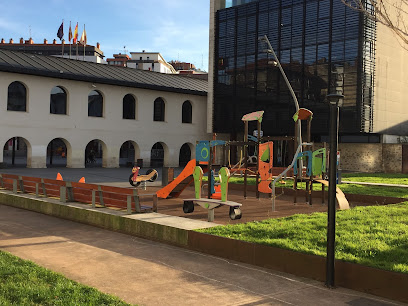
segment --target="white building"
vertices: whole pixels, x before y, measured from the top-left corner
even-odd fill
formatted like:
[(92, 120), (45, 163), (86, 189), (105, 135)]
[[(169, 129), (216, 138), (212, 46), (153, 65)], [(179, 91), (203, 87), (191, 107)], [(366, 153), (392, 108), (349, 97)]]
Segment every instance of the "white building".
[(3, 146), (3, 154), (0, 154), (0, 162), (8, 163), (12, 160), (25, 159), (27, 167), (42, 168), (64, 158), (67, 167), (84, 168), (90, 152), (103, 167), (119, 167), (120, 163), (132, 163), (142, 159), (144, 166), (178, 166), (195, 155), (195, 144), (197, 140), (209, 139), (206, 129), (206, 121), (207, 81), (122, 67), (118, 67), (58, 58), (0, 50), (0, 142)]
[(159, 52), (147, 52), (146, 53), (144, 49), (142, 52), (130, 52), (131, 58), (127, 63), (127, 67), (143, 70), (153, 71), (162, 73), (173, 74), (177, 73), (173, 66), (165, 61), (165, 60)]

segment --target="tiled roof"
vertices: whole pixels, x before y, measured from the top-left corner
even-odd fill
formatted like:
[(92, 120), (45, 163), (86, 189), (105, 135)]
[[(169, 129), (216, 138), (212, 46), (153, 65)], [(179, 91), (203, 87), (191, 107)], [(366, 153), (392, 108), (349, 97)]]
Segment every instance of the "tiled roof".
[(140, 70), (132, 68), (112, 66), (108, 65), (63, 58), (11, 51), (0, 49), (0, 71), (50, 77), (73, 80), (139, 88), (190, 94), (206, 96), (208, 88), (208, 81), (204, 80), (190, 78), (172, 74), (166, 74), (155, 72)]

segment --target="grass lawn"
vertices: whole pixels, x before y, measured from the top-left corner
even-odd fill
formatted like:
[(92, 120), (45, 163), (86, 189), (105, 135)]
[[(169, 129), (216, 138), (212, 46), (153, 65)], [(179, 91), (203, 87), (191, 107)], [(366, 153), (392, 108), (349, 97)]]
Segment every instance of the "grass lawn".
[[(339, 184), (338, 186), (344, 193), (373, 195), (403, 198), (408, 198), (408, 188), (398, 187), (373, 186), (354, 184)], [(404, 174), (391, 174), (377, 173), (373, 174), (361, 173), (342, 173), (342, 180), (376, 183), (397, 184), (408, 185), (408, 175)], [(288, 179), (285, 184), (276, 183), (276, 187), (293, 188), (293, 180)], [(243, 177), (231, 177), (229, 181), (230, 183), (241, 184), (245, 183)], [(248, 185), (255, 185), (255, 178), (248, 178)], [(314, 190), (321, 190), (321, 184), (314, 184)], [(302, 188), (305, 189), (305, 184), (298, 184), (298, 188)], [(205, 176), (204, 180), (208, 179)]]
[(396, 184), (404, 185), (408, 185), (408, 174), (403, 174), (383, 173), (342, 173), (342, 180), (347, 181), (364, 182), (373, 183)]
[(8, 253), (0, 251), (0, 305), (99, 305), (128, 305), (117, 298), (100, 292), (93, 288), (83, 285), (71, 280), (67, 279), (63, 276), (38, 266), (30, 261), (23, 260)]
[[(336, 258), (355, 263), (387, 270), (408, 273), (408, 201), (404, 203), (384, 206), (356, 207), (349, 210), (337, 212), (336, 225)], [(315, 213), (310, 215), (295, 215), (290, 217), (232, 225), (220, 226), (198, 231), (215, 235), (297, 251), (326, 257), (327, 213)]]

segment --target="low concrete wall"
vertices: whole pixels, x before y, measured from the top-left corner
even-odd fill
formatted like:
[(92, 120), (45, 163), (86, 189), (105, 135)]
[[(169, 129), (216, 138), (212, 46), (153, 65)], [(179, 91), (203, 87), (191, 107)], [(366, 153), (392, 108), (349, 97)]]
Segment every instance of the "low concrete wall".
[[(305, 254), (283, 249), (226, 238), (195, 232), (189, 232), (188, 245), (190, 249), (201, 252), (241, 262), (275, 270), (321, 281), (326, 281), (326, 259), (323, 257), (309, 254)], [(346, 262), (339, 260), (335, 260), (335, 285), (403, 302), (408, 302), (408, 274), (392, 272)]]
[(149, 222), (132, 218), (131, 215), (117, 215), (105, 213), (102, 211), (87, 209), (86, 204), (77, 204), (85, 207), (78, 207), (68, 204), (61, 204), (57, 201), (38, 199), (23, 195), (13, 195), (12, 193), (2, 191), (0, 194), (0, 203), (6, 205), (37, 212), (99, 227), (106, 229), (140, 237), (182, 246), (187, 246), (188, 240), (188, 232), (184, 230), (164, 225)]

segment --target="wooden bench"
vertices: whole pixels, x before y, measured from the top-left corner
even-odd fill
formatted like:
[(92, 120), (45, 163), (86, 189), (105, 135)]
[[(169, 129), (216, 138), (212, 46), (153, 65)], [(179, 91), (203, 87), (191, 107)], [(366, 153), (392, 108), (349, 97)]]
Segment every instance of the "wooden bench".
[[(62, 203), (71, 202), (78, 202), (92, 204), (93, 209), (98, 204), (104, 207), (114, 207), (127, 210), (127, 213), (131, 214), (133, 210), (132, 207), (134, 203), (134, 210), (136, 213), (147, 212), (157, 212), (157, 206), (158, 200), (156, 194), (145, 194), (139, 195), (137, 189), (132, 189), (99, 185), (93, 184), (64, 181), (31, 177), (6, 174), (0, 174), (0, 186), (5, 189), (10, 190), (14, 193), (30, 193), (35, 194), (37, 198), (41, 196), (59, 199)], [(151, 198), (153, 205), (151, 206), (140, 205), (140, 197), (147, 198)]]
[(208, 210), (208, 221), (213, 223), (214, 219), (214, 209), (223, 205), (229, 206), (230, 208), (229, 215), (231, 220), (241, 219), (242, 213), (240, 208), (242, 204), (236, 202), (230, 201), (225, 201), (214, 199), (198, 198), (193, 198), (189, 199), (184, 199), (183, 208), (184, 213), (192, 213), (194, 210), (194, 203)]

